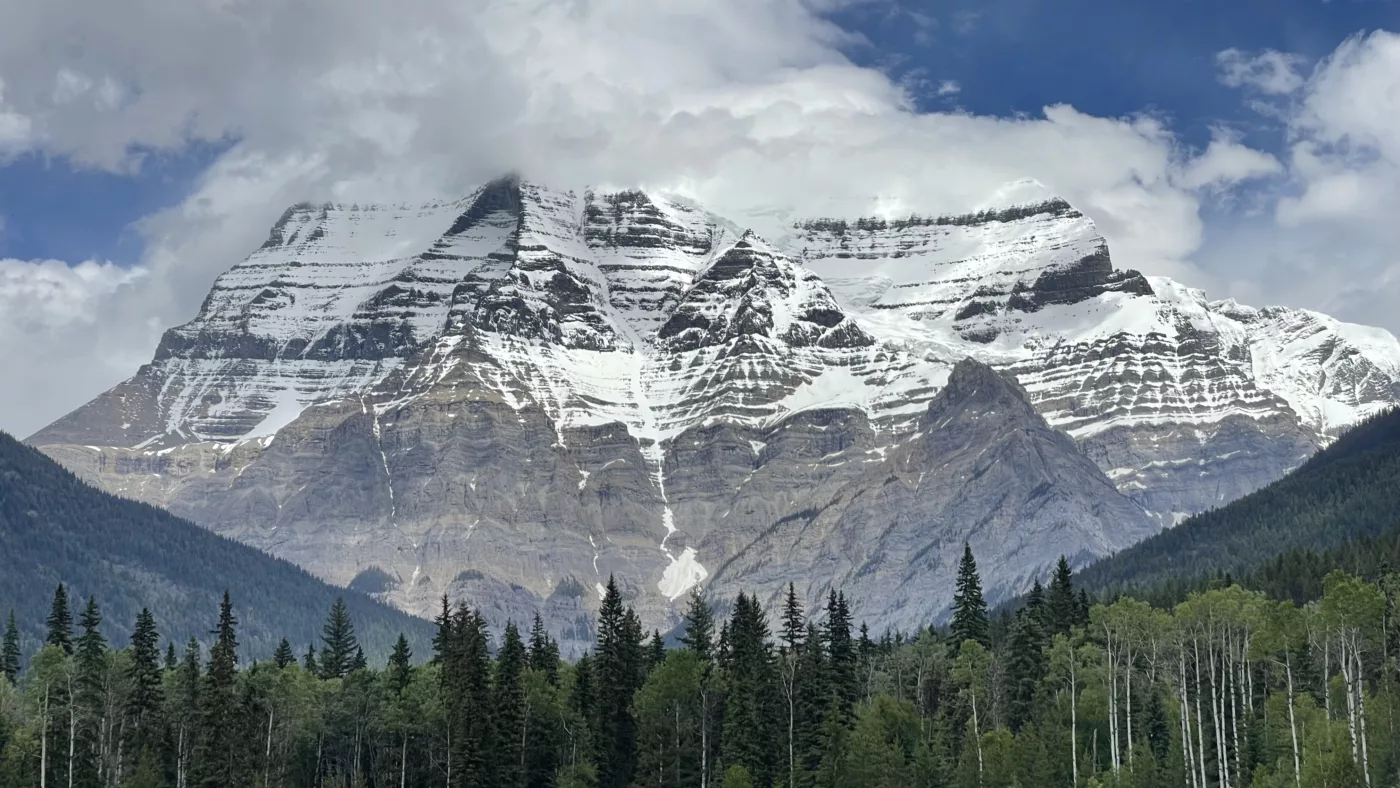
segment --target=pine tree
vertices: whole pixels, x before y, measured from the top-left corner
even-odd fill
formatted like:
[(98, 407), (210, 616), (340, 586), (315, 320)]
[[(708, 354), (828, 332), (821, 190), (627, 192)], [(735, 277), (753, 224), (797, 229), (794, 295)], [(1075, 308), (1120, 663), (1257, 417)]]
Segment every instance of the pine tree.
[(368, 666), (367, 660), (362, 647), (357, 646), (355, 654), (350, 663), (349, 673), (361, 670), (366, 670)]
[(388, 661), (387, 670), (387, 677), (388, 685), (395, 695), (401, 695), (407, 688), (412, 679), (411, 664), (412, 653), (404, 635), (400, 633), (396, 641)]
[(823, 755), (822, 742), (822, 728), (824, 717), (833, 700), (820, 630), (815, 623), (809, 622), (799, 651), (794, 680), (796, 690), (795, 733), (799, 775), (816, 773), (820, 767)]
[[(163, 701), (162, 678), (158, 645), (159, 636), (154, 617), (147, 608), (143, 608), (137, 617), (131, 638), (131, 657), (128, 668), (129, 694), (126, 700), (125, 713), (128, 729), (129, 752), (134, 756), (139, 754), (144, 747), (153, 747), (158, 743), (159, 717)], [(173, 658), (173, 646), (166, 658)]]
[(313, 676), (320, 676), (320, 671), (315, 646), (310, 644), (306, 653), (303, 659), (303, 669)]
[(354, 668), (358, 646), (353, 626), (343, 597), (337, 597), (331, 608), (322, 632), (323, 647), (320, 653), (321, 677), (327, 679), (343, 677)]
[(522, 678), (526, 663), (526, 650), (514, 622), (507, 622), (501, 647), (498, 654), (493, 692), (493, 709), (496, 717), (494, 726), (498, 734), (494, 750), (497, 761), (495, 767), (495, 785), (505, 788), (519, 788), (523, 785), (524, 745), (526, 730), (525, 699)]
[(1090, 617), (1091, 603), (1085, 590), (1080, 588), (1077, 598), (1077, 603), (1075, 607), (1075, 615), (1074, 626), (1087, 627), (1090, 621)]
[(1076, 601), (1073, 586), (1071, 569), (1066, 558), (1062, 555), (1059, 559), (1050, 584), (1046, 605), (1046, 615), (1048, 622), (1048, 634), (1068, 634), (1078, 619)]
[(167, 649), (165, 657), (164, 668), (168, 671), (174, 671), (179, 665), (178, 659), (173, 641), (169, 641), (167, 645)]
[(236, 618), (234, 614), (229, 593), (225, 591), (220, 607), (218, 623), (214, 632), (215, 640), (211, 648), (204, 684), (200, 697), (201, 722), (196, 761), (199, 772), (199, 784), (207, 788), (218, 788), (240, 784), (237, 759), (239, 730), (230, 722), (237, 719), (238, 701), (236, 694), (237, 658)]
[(202, 736), (200, 712), (201, 690), (200, 644), (193, 636), (187, 641), (183, 657), (175, 672), (174, 691), (171, 725), (175, 760), (176, 784), (182, 786), (188, 785), (194, 762), (194, 753)]
[(698, 589), (692, 589), (684, 618), (685, 626), (685, 634), (680, 637), (680, 642), (703, 659), (708, 660), (713, 656), (714, 618), (709, 606), (704, 600)]
[(780, 647), (783, 652), (795, 654), (803, 644), (806, 625), (803, 607), (795, 592), (795, 585), (790, 582), (784, 604), (780, 637)]
[(666, 660), (666, 651), (664, 643), (659, 630), (653, 630), (652, 637), (647, 646), (647, 671), (653, 670)]
[(1166, 713), (1160, 692), (1151, 690), (1145, 712), (1145, 720), (1146, 738), (1150, 749), (1154, 754), (1159, 764), (1166, 765), (1171, 741), (1171, 735)]
[(62, 648), (65, 653), (71, 655), (73, 651), (72, 636), (72, 618), (68, 602), (67, 592), (63, 583), (59, 583), (56, 590), (47, 621), (47, 633), (45, 641), (46, 645), (53, 645)]
[(452, 648), (454, 619), (448, 597), (445, 593), (441, 598), (441, 611), (434, 621), (436, 629), (432, 643), (434, 654), (431, 661), (435, 665), (442, 661), (446, 652)]
[(0, 646), (0, 672), (12, 683), (17, 682), (20, 670), (22, 657), (19, 640), (19, 635), (14, 610), (10, 609), (2, 646)]
[(82, 631), (75, 647), (75, 662), (77, 685), (75, 702), (79, 709), (79, 722), (76, 739), (77, 758), (74, 769), (76, 785), (89, 786), (99, 784), (99, 760), (106, 725), (113, 721), (106, 719), (104, 703), (108, 656), (108, 644), (100, 629), (102, 617), (95, 598), (90, 596), (78, 620)]
[(296, 660), (291, 644), (286, 638), (282, 638), (278, 645), (273, 657), (274, 664), (280, 669), (285, 668), (295, 662)]
[(479, 612), (471, 611), (464, 606), (457, 611), (452, 629), (457, 642), (454, 647), (456, 652), (453, 671), (456, 675), (454, 686), (458, 694), (456, 716), (458, 721), (457, 762), (461, 764), (463, 788), (488, 788), (494, 785), (493, 730), (492, 714), (484, 713), (491, 702), (491, 667), (485, 621)]
[(595, 670), (598, 687), (596, 702), (597, 760), (599, 788), (626, 788), (630, 783), (636, 758), (636, 728), (631, 709), (631, 697), (640, 684), (641, 662), (640, 624), (634, 622), (636, 614), (624, 610), (619, 590), (614, 579), (610, 577), (599, 614)]
[(868, 627), (866, 623), (862, 622), (859, 629), (859, 637), (857, 643), (857, 653), (862, 663), (865, 664), (872, 659), (876, 651), (876, 646), (870, 637)]
[(824, 639), (829, 689), (835, 696), (842, 723), (849, 725), (853, 720), (853, 709), (859, 697), (856, 648), (851, 631), (852, 623), (848, 606), (843, 593), (831, 591), (828, 597)]
[(1012, 625), (1006, 646), (1007, 701), (1007, 724), (1013, 732), (1018, 732), (1031, 718), (1036, 691), (1045, 675), (1046, 663), (1044, 652), (1045, 639), (1036, 613), (1029, 607), (1018, 613)]
[(766, 618), (757, 600), (740, 592), (729, 622), (729, 651), (723, 663), (726, 688), (722, 735), (722, 760), (726, 766), (743, 765), (760, 785), (771, 785), (779, 753), (786, 751), (777, 738), (778, 712), (781, 702)]
[(550, 638), (544, 627), (541, 617), (536, 612), (532, 627), (529, 648), (529, 668), (545, 675), (549, 683), (553, 686), (558, 686), (560, 656), (558, 644)]
[(990, 630), (986, 604), (984, 600), (975, 560), (969, 544), (965, 542), (965, 551), (959, 567), (953, 604), (950, 647), (955, 655), (960, 648), (963, 641), (972, 640), (990, 649)]

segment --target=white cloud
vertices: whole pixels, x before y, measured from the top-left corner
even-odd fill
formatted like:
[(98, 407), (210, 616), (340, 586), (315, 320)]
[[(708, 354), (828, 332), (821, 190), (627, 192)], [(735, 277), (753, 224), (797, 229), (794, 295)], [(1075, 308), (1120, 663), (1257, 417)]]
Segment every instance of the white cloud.
[(0, 258), (0, 358), (6, 366), (6, 384), (0, 387), (0, 413), (10, 414), (0, 428), (24, 434), (39, 425), (32, 419), (38, 414), (64, 411), (81, 404), (102, 388), (120, 381), (148, 359), (151, 341), (158, 336), (158, 327), (148, 320), (139, 319), (113, 324), (106, 319), (107, 306), (118, 294), (138, 288), (146, 273), (141, 269), (125, 269), (112, 264), (88, 261), (72, 266), (56, 260), (27, 261)]
[[(1197, 257), (1203, 266), (1222, 274), (1231, 295), (1259, 303), (1281, 303), (1318, 309), (1348, 320), (1377, 324), (1400, 334), (1400, 217), (1400, 91), (1400, 34), (1379, 31), (1351, 38), (1294, 85), (1291, 76), (1278, 85), (1292, 89), (1289, 105), (1276, 111), (1288, 134), (1284, 175), (1267, 194), (1274, 204), (1270, 222), (1251, 222), (1220, 230)], [(1297, 64), (1302, 59), (1273, 52), (1281, 62)]]
[(1266, 94), (1275, 95), (1291, 94), (1303, 86), (1304, 79), (1300, 72), (1308, 60), (1300, 55), (1269, 50), (1253, 55), (1232, 47), (1217, 54), (1221, 82), (1230, 87), (1247, 87)]
[[(215, 275), (255, 248), (284, 206), (299, 200), (397, 201), (455, 194), (510, 169), (563, 185), (610, 183), (673, 189), (771, 233), (785, 216), (885, 211), (933, 213), (966, 209), (1006, 181), (1034, 177), (1093, 216), (1108, 236), (1119, 264), (1202, 282), (1190, 261), (1202, 242), (1201, 196), (1274, 171), (1276, 162), (1235, 142), (1219, 140), (1200, 154), (1184, 149), (1164, 123), (1148, 117), (1100, 118), (1057, 104), (1032, 117), (994, 118), (957, 112), (917, 114), (907, 90), (877, 70), (857, 67), (841, 51), (862, 41), (816, 15), (813, 0), (477, 0), (467, 3), (444, 0), (239, 0), (133, 0), (119, 4), (51, 0), (0, 4), (0, 76), (7, 80), (1, 109), (28, 124), (10, 145), (117, 171), (138, 167), (143, 150), (179, 149), (195, 141), (236, 139), (182, 204), (144, 220), (146, 276), (82, 301), (104, 336), (100, 347), (71, 330), (33, 340), (45, 350), (21, 357), (32, 373), (85, 398), (110, 381), (111, 358), (133, 368), (153, 350), (158, 328), (190, 319)], [(4, 425), (24, 433), (61, 414), (69, 401), (32, 396), (7, 405)], [(974, 24), (971, 16), (953, 19), (955, 30)]]
[(958, 81), (952, 80), (942, 80), (939, 84), (937, 91), (938, 96), (944, 96), (957, 94), (961, 92), (961, 87)]
[(1180, 186), (1190, 189), (1200, 189), (1212, 187), (1227, 187), (1243, 181), (1278, 174), (1283, 171), (1283, 167), (1274, 156), (1247, 147), (1217, 132), (1205, 152), (1188, 163), (1179, 181)]

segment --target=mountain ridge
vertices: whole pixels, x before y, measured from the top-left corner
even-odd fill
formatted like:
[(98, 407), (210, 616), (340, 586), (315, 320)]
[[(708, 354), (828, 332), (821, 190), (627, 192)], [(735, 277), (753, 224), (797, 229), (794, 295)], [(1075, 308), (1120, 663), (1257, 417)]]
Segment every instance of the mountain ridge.
[(139, 609), (150, 606), (164, 640), (183, 644), (191, 636), (207, 642), (223, 590), (229, 591), (241, 624), (244, 657), (269, 658), (281, 637), (299, 638), (297, 648), (320, 643), (320, 626), (335, 597), (343, 596), (359, 630), (361, 644), (374, 660), (385, 658), (400, 631), (421, 647), (431, 635), (431, 625), (375, 602), (360, 593), (331, 588), (302, 569), (220, 536), (149, 505), (112, 496), (90, 487), (38, 451), (0, 431), (0, 544), (8, 566), (0, 581), (0, 607), (15, 609), (21, 634), (33, 643), (43, 638), (44, 620), (57, 583), (66, 583), (75, 611), (84, 596), (95, 595), (102, 605), (106, 630), (115, 643), (124, 640)]
[[(636, 190), (609, 194), (560, 191), (519, 179), (502, 179), (460, 200), (411, 207), (299, 206), (287, 211), (259, 250), (219, 278), (195, 321), (168, 331), (156, 359), (132, 378), (29, 439), (103, 487), (149, 500), (346, 584), (372, 569), (394, 579), (383, 596), (412, 611), (430, 612), (443, 591), (483, 601), (496, 615), (518, 618), (545, 603), (566, 629), (587, 616), (589, 590), (614, 573), (651, 623), (675, 614), (670, 600), (709, 577), (739, 543), (802, 509), (800, 491), (850, 483), (919, 433), (921, 419), (959, 361), (969, 357), (1013, 376), (1031, 407), (1161, 526), (1274, 481), (1330, 439), (1332, 425), (1400, 400), (1400, 344), (1392, 337), (1298, 311), (1249, 310), (1166, 280), (1114, 268), (1106, 242), (1085, 215), (1056, 198), (941, 220), (797, 221), (788, 236), (770, 242), (690, 203)], [(1091, 557), (1089, 532), (1075, 531), (1056, 551)], [(1029, 577), (1038, 566), (1005, 566), (989, 583)]]

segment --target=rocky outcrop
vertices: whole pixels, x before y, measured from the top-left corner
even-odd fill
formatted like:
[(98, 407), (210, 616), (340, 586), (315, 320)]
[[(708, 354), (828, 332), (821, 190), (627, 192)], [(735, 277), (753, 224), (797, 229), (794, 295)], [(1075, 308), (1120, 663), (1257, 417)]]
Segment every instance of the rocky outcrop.
[(1080, 562), (1115, 550), (1178, 518), (1245, 493), (1285, 473), (1348, 421), (1400, 399), (1400, 346), (1391, 335), (1311, 313), (1214, 302), (1171, 281), (1114, 269), (1105, 242), (1085, 216), (1053, 197), (952, 218), (799, 222), (787, 238), (763, 239), (685, 201), (642, 192), (576, 193), (505, 177), (460, 200), (419, 206), (296, 205), (281, 218), (262, 247), (218, 279), (195, 320), (167, 332), (152, 364), (29, 440), (104, 488), (158, 505), (299, 564), (333, 582), (367, 589), (413, 612), (432, 615), (443, 592), (481, 606), (497, 621), (545, 611), (556, 631), (583, 641), (600, 586), (613, 574), (651, 628), (673, 622), (678, 598), (696, 585), (721, 598), (744, 586), (768, 595), (793, 580), (814, 600), (835, 582), (860, 601), (863, 618), (902, 627), (937, 615), (945, 603), (949, 551), (970, 540), (993, 595), (1021, 590), (1062, 552)]

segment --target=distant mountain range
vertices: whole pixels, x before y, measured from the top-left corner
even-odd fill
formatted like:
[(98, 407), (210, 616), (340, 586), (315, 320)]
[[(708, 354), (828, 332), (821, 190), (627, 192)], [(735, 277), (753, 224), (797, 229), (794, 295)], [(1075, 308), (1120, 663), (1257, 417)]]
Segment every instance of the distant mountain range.
[(344, 596), (365, 652), (377, 662), (386, 658), (398, 633), (407, 634), (418, 653), (428, 654), (433, 625), (352, 591), (334, 588), (284, 561), (215, 534), (152, 506), (119, 498), (90, 487), (44, 455), (0, 431), (0, 617), (13, 610), (30, 654), (45, 636), (45, 622), (57, 584), (66, 583), (74, 619), (90, 594), (100, 603), (106, 636), (119, 646), (125, 646), (138, 611), (149, 606), (165, 643), (174, 642), (180, 651), (190, 636), (206, 642), (216, 622), (222, 593), (228, 589), (239, 621), (240, 654), (244, 659), (269, 658), (282, 636), (296, 644), (299, 657), (310, 643), (319, 646), (322, 624), (336, 596)]
[(798, 220), (779, 237), (763, 238), (690, 202), (649, 192), (574, 192), (504, 177), (459, 200), (416, 206), (296, 205), (283, 214), (260, 249), (218, 279), (195, 320), (166, 332), (154, 359), (131, 378), (28, 439), (93, 484), (158, 506), (418, 614), (430, 614), (442, 593), (480, 605), (495, 622), (542, 611), (563, 640), (584, 643), (598, 591), (612, 574), (650, 627), (674, 622), (678, 598), (698, 584), (719, 600), (746, 589), (772, 601), (791, 580), (811, 603), (839, 585), (871, 626), (914, 627), (945, 609), (962, 541), (973, 544), (993, 599), (1023, 590), (1063, 552), (1080, 566), (1282, 477), (1351, 423), (1400, 401), (1400, 344), (1389, 333), (1290, 308), (1253, 309), (1113, 265), (1107, 243), (1084, 214), (1032, 183), (1013, 184), (967, 216)]

